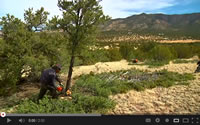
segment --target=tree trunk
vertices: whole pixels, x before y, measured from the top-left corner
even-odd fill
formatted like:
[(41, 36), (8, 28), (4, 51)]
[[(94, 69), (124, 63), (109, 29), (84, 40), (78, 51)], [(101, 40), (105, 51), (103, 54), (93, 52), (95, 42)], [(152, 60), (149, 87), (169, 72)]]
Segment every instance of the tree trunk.
[(66, 91), (69, 90), (69, 89), (71, 85), (71, 80), (73, 69), (74, 64), (75, 56), (72, 54), (69, 68), (67, 81), (66, 84), (66, 90), (65, 88)]

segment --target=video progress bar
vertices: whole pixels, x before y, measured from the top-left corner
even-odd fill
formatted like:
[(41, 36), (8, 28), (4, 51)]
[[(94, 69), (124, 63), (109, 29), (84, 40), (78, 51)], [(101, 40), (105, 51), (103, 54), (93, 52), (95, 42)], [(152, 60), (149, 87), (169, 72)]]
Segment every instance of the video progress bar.
[(55, 116), (57, 117), (61, 116), (61, 117), (65, 116), (80, 117), (89, 117), (87, 116), (94, 117), (92, 116), (99, 117), (103, 115), (99, 114), (6, 114), (6, 116), (18, 116), (16, 117), (25, 116), (29, 117), (34, 116), (53, 116), (54, 117)]

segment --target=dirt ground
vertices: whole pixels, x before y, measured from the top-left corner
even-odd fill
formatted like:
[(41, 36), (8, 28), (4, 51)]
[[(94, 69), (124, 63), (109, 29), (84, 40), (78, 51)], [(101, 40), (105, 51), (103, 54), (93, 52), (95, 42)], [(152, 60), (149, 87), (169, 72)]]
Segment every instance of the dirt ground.
[[(191, 81), (190, 82), (189, 86), (185, 85), (175, 85), (169, 88), (157, 87), (153, 89), (146, 89), (145, 91), (139, 92), (132, 90), (128, 92), (123, 94), (119, 94), (112, 96), (109, 97), (117, 102), (116, 108), (108, 113), (113, 114), (200, 114), (200, 74), (195, 74), (196, 79)], [(170, 71), (182, 73), (193, 73), (196, 68), (196, 64), (194, 63), (182, 64), (170, 64), (160, 68), (156, 68), (159, 70), (165, 68)], [(152, 70), (152, 71), (157, 69), (149, 69)]]
[[(158, 87), (140, 92), (133, 90), (123, 94), (119, 94), (109, 97), (117, 102), (117, 104), (114, 110), (110, 111), (109, 114), (196, 114), (200, 114), (200, 74), (195, 74), (196, 79), (191, 81), (189, 86), (183, 85), (176, 85), (168, 88)], [(130, 65), (125, 59), (120, 61), (114, 62), (96, 63), (95, 65), (83, 66), (74, 67), (73, 77), (76, 77), (82, 74), (88, 74), (92, 72), (97, 73), (107, 72), (120, 70), (135, 69), (152, 72), (158, 70), (166, 69), (169, 71), (181, 73), (193, 73), (197, 67), (196, 63), (190, 63), (174, 64), (171, 62), (167, 65), (157, 68), (148, 68), (148, 66), (142, 65)], [(34, 84), (28, 84), (21, 87), (21, 91), (11, 96), (12, 97), (4, 98), (0, 97), (0, 102), (2, 106), (7, 104), (10, 100), (23, 99), (31, 96), (31, 95), (39, 92), (39, 87)], [(62, 79), (66, 80), (66, 74), (61, 74)], [(5, 110), (0, 107), (0, 112)], [(196, 59), (196, 57), (192, 59)], [(9, 111), (12, 112), (12, 110)]]
[(160, 43), (193, 43), (200, 42), (200, 40), (196, 40), (188, 39), (186, 40), (161, 40)]

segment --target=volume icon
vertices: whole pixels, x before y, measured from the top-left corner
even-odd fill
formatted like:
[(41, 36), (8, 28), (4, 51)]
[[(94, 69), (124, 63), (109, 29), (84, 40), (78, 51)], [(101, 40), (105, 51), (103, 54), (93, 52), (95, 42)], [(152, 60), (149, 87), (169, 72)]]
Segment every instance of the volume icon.
[(24, 123), (25, 121), (25, 119), (21, 119), (23, 118), (19, 119), (20, 124), (21, 123)]

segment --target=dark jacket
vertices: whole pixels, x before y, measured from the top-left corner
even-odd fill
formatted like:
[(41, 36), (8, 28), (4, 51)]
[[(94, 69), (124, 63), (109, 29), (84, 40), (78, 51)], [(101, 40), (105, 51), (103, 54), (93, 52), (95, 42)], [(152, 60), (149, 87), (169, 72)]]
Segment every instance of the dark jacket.
[(52, 87), (56, 88), (56, 82), (57, 80), (60, 84), (61, 82), (61, 81), (58, 77), (55, 70), (51, 68), (49, 69), (45, 69), (42, 73), (40, 78), (40, 82), (44, 85), (48, 85)]

